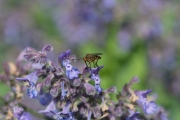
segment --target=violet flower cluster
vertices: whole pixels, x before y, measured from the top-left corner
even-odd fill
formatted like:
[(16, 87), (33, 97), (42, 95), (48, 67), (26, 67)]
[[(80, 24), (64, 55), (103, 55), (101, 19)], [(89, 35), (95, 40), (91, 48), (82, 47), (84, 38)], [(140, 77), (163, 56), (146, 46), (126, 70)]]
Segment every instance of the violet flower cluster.
[(3, 68), (4, 72), (0, 74), (0, 82), (5, 84), (6, 86), (10, 88), (10, 92), (9, 90), (5, 95), (4, 97), (0, 96), (0, 100), (5, 104), (1, 104), (0, 109), (0, 120), (17, 120), (15, 119), (22, 120), (32, 120), (31, 117), (30, 113), (26, 112), (20, 107), (18, 107), (19, 105), (24, 107), (25, 108), (27, 107), (22, 104), (23, 95), (25, 94), (23, 92), (25, 88), (25, 86), (21, 84), (19, 84), (19, 82), (15, 80), (18, 77), (27, 74), (32, 67), (32, 64), (27, 63), (23, 63), (22, 54), (24, 54), (24, 52), (22, 52), (19, 56), (16, 61), (16, 63), (8, 62), (7, 62), (3, 64)]
[[(74, 67), (72, 63), (77, 61), (75, 55), (71, 55), (71, 49), (59, 54), (58, 61), (59, 65), (47, 58), (47, 53), (52, 51), (53, 47), (50, 45), (46, 45), (40, 52), (30, 47), (26, 47), (26, 52), (23, 57), (28, 61), (32, 62), (32, 64), (39, 64), (40, 67), (33, 70), (32, 72), (25, 76), (23, 75), (18, 75), (22, 77), (17, 77), (16, 80), (17, 81), (29, 83), (26, 86), (26, 92), (29, 98), (36, 99), (43, 105), (48, 106), (43, 110), (39, 110), (38, 114), (43, 114), (51, 117), (56, 120), (77, 120), (84, 119), (88, 120), (95, 119), (103, 119), (114, 120), (118, 119), (125, 120), (138, 120), (142, 119), (149, 120), (149, 119), (156, 120), (168, 120), (167, 116), (163, 109), (159, 106), (158, 106), (153, 98), (149, 99), (148, 95), (153, 91), (151, 90), (134, 90), (131, 88), (133, 84), (138, 83), (139, 79), (137, 77), (133, 77), (129, 83), (125, 84), (121, 92), (117, 93), (117, 102), (113, 101), (108, 94), (116, 93), (116, 87), (113, 86), (107, 89), (102, 89), (101, 85), (101, 81), (99, 73), (104, 66), (100, 66), (95, 68), (86, 67), (81, 71)], [(13, 116), (19, 120), (31, 120), (30, 114), (24, 111), (21, 107), (15, 106), (13, 110)], [(94, 86), (89, 82), (94, 80)], [(138, 111), (141, 107), (142, 112)]]

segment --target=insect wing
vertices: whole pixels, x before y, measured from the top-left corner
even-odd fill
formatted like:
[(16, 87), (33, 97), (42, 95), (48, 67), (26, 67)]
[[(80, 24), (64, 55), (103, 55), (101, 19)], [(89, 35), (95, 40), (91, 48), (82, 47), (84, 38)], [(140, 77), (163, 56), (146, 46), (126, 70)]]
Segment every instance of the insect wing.
[(101, 53), (91, 53), (91, 55), (98, 55), (96, 56), (100, 55), (104, 55)]

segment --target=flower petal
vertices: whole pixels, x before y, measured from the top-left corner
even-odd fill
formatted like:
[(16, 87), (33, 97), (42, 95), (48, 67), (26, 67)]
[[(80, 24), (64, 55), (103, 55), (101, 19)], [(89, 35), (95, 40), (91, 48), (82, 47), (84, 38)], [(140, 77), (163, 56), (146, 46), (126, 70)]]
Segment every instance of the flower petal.
[(54, 101), (52, 101), (46, 108), (45, 110), (42, 110), (37, 113), (48, 113), (52, 111), (56, 111), (56, 107)]
[(53, 51), (53, 46), (51, 45), (47, 45), (43, 47), (42, 52), (49, 52)]
[(89, 83), (85, 83), (84, 86), (86, 90), (86, 93), (89, 95), (94, 95), (95, 94), (95, 90), (93, 86), (90, 84)]

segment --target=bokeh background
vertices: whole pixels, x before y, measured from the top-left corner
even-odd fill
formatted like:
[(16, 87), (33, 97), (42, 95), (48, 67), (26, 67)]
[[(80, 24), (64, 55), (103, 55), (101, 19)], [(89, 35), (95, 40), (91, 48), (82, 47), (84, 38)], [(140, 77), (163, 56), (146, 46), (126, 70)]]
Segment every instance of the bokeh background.
[[(179, 41), (180, 33), (180, 1), (176, 0), (0, 0), (0, 63), (6, 62), (8, 61), (15, 62), (18, 55), (25, 47), (30, 46), (40, 50), (44, 45), (49, 44), (54, 45), (54, 52), (48, 56), (56, 62), (58, 54), (69, 49), (79, 58), (84, 56), (88, 53), (103, 53), (102, 59), (98, 63), (98, 65), (105, 65), (100, 74), (102, 81), (102, 87), (106, 89), (114, 84), (120, 92), (123, 85), (129, 81), (134, 76), (138, 76), (141, 80), (139, 84), (135, 85), (134, 89), (144, 90), (147, 89), (153, 89), (154, 96), (157, 96), (157, 103), (165, 108), (169, 115), (170, 120), (180, 120), (180, 39)], [(4, 84), (0, 84), (0, 95), (2, 96), (6, 93), (8, 89)], [(76, 61), (75, 66), (82, 70), (85, 66), (84, 61)], [(2, 66), (0, 69), (2, 72)]]

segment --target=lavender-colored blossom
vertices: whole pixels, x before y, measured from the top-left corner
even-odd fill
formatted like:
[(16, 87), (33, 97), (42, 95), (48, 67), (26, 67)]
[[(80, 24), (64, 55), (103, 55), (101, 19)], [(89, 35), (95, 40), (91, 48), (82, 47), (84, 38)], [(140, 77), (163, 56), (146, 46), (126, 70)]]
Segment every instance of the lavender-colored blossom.
[(94, 85), (93, 87), (92, 85), (88, 83), (84, 83), (84, 86), (86, 90), (86, 93), (89, 95), (94, 95), (95, 93)]
[(36, 90), (40, 93), (42, 90), (44, 86), (44, 81), (42, 82), (40, 82), (36, 84)]
[(27, 88), (27, 93), (30, 98), (36, 98), (38, 96), (38, 92), (35, 87), (36, 86), (29, 86), (31, 87)]
[(164, 120), (168, 120), (166, 113), (163, 111), (159, 111), (157, 117), (159, 118), (157, 119)]
[(45, 45), (41, 51), (34, 50), (36, 49), (29, 47), (26, 48), (26, 55), (25, 53), (24, 57), (27, 61), (31, 61), (31, 62), (36, 64), (37, 63), (43, 64), (43, 65), (47, 63), (48, 61), (47, 56), (47, 52), (49, 52), (53, 50), (53, 47), (50, 45), (46, 45), (46, 47)]
[(52, 117), (56, 120), (74, 120), (73, 114), (70, 112), (66, 114), (56, 114)]
[(100, 66), (96, 68), (91, 68), (91, 72), (95, 75), (98, 75), (99, 71), (105, 66)]
[(152, 114), (156, 112), (157, 108), (157, 106), (155, 102), (153, 101), (149, 102), (146, 102), (144, 106), (143, 107), (144, 112), (147, 114)]
[(59, 112), (57, 113), (53, 112), (54, 115), (53, 116), (54, 119), (57, 120), (74, 120), (73, 113), (72, 112), (62, 113), (64, 112)]
[(20, 118), (17, 120), (32, 120), (30, 113), (26, 112), (24, 112)]
[(80, 86), (81, 84), (81, 79), (77, 78), (79, 79), (75, 79), (74, 78), (73, 83), (75, 86)]
[(66, 71), (70, 71), (74, 68), (73, 67), (70, 63), (67, 63), (65, 67), (66, 69)]
[(35, 71), (31, 73), (23, 78), (16, 78), (16, 80), (21, 81), (28, 81), (30, 85), (32, 84), (36, 84), (37, 80), (38, 80), (38, 76), (37, 75), (38, 71)]
[(62, 117), (58, 114), (54, 114), (53, 117), (55, 120), (64, 120), (63, 117)]
[(13, 109), (14, 117), (18, 119), (19, 120), (32, 120), (31, 116), (28, 112), (24, 112), (24, 110), (20, 107), (15, 106)]
[[(111, 100), (109, 94), (116, 92), (116, 87), (113, 86), (105, 90), (101, 89), (101, 81), (99, 73), (103, 66), (92, 68), (86, 67), (81, 74), (78, 69), (71, 65), (75, 57), (70, 56), (72, 50), (68, 50), (60, 54), (58, 60), (62, 66), (60, 67), (56, 66), (53, 62), (47, 59), (47, 63), (43, 67), (36, 70), (23, 78), (17, 78), (18, 81), (28, 81), (29, 85), (27, 88), (27, 93), (30, 98), (38, 98), (39, 102), (43, 105), (48, 105), (45, 110), (38, 111), (41, 113), (51, 113), (54, 119), (59, 120), (65, 120), (84, 119), (85, 116), (89, 120), (93, 118), (100, 119), (108, 118), (113, 120), (118, 119), (135, 120), (139, 120), (138, 115), (137, 109), (137, 105), (140, 106), (147, 115), (155, 113), (155, 118), (163, 120), (167, 120), (165, 115), (160, 112), (156, 112), (157, 111), (157, 106), (155, 102), (147, 100), (147, 96), (152, 90), (139, 91), (135, 91), (130, 87), (134, 84), (140, 81), (137, 77), (133, 77), (130, 82), (125, 85), (122, 92), (117, 95), (118, 102), (117, 103)], [(45, 46), (41, 51), (36, 51), (35, 49), (28, 47), (25, 51), (32, 57), (34, 53), (36, 59), (43, 59), (46, 61), (46, 52), (52, 51), (52, 46)], [(16, 112), (22, 114), (15, 114), (18, 120), (30, 120), (25, 117), (29, 115), (21, 109)], [(94, 86), (89, 83), (89, 80), (93, 80), (96, 84)], [(44, 56), (38, 58), (36, 57), (42, 53)], [(38, 78), (43, 79), (43, 80), (37, 83)], [(129, 116), (127, 116), (127, 111), (129, 111)], [(43, 90), (47, 90), (44, 93)], [(32, 52), (32, 56), (30, 55)], [(9, 115), (11, 114), (9, 111)]]
[(87, 120), (91, 120), (92, 112), (93, 111), (89, 111), (88, 113)]
[(64, 88), (64, 81), (62, 81), (61, 84), (61, 98), (64, 99), (64, 98), (67, 94), (67, 92)]
[(95, 84), (95, 89), (98, 93), (98, 94), (102, 92), (102, 90), (103, 90), (99, 84)]
[(48, 75), (48, 76), (45, 80), (45, 85), (48, 86), (50, 85), (51, 81), (54, 77), (54, 74), (52, 74)]
[(153, 90), (147, 90), (143, 91), (137, 91), (134, 93), (138, 96), (138, 100), (136, 101), (139, 106), (141, 106), (141, 107), (146, 114), (152, 114), (156, 112), (157, 108), (157, 106), (155, 102), (154, 101), (150, 101), (150, 103), (147, 99), (147, 94), (148, 94)]
[(143, 91), (135, 91), (135, 93), (138, 97), (139, 98), (138, 101), (139, 102), (145, 103), (147, 100), (147, 95), (153, 91), (151, 90), (147, 90)]
[(50, 93), (53, 97), (57, 97), (58, 95), (59, 85), (55, 86), (50, 89)]
[(94, 117), (96, 118), (100, 118), (102, 115), (100, 106), (97, 105), (95, 108), (94, 106), (92, 112)]
[(39, 113), (45, 113), (56, 112), (56, 106), (53, 100), (46, 108), (47, 109), (39, 111)]
[(100, 84), (101, 80), (100, 81), (99, 75), (95, 75), (94, 72), (91, 76), (91, 79), (95, 81), (95, 84)]
[(102, 90), (102, 89), (100, 85), (101, 81), (101, 80), (98, 73), (99, 73), (99, 71), (104, 67), (102, 66), (95, 68), (91, 68), (91, 79), (95, 82), (95, 86), (94, 86), (98, 94), (103, 91)]
[(70, 109), (71, 103), (68, 99), (66, 102), (66, 105), (64, 106), (62, 111), (57, 113), (58, 114), (66, 114), (70, 112)]
[(42, 52), (49, 52), (53, 51), (53, 46), (51, 45), (47, 45), (43, 47)]
[(24, 111), (23, 108), (16, 106), (14, 106), (13, 109), (14, 116), (17, 118), (21, 117), (20, 116), (23, 112)]
[(116, 92), (116, 87), (114, 86), (111, 87), (105, 90), (104, 91), (105, 94), (114, 93)]
[(72, 50), (68, 50), (64, 52), (63, 52), (59, 55), (58, 60), (61, 62), (66, 59), (68, 59), (69, 55), (70, 57), (71, 51)]
[[(70, 103), (69, 99), (66, 103), (66, 105), (64, 106), (62, 111), (57, 113), (56, 112), (54, 119), (56, 116), (56, 120), (74, 120), (74, 118), (72, 112), (70, 112), (71, 101)], [(58, 117), (58, 115), (59, 115), (59, 116)]]
[(127, 120), (141, 120), (139, 119), (138, 118), (139, 113), (131, 110), (129, 110), (129, 114), (131, 115), (127, 116), (129, 117), (125, 119)]
[(102, 92), (102, 88), (100, 86), (100, 82), (101, 82), (98, 72), (99, 74), (99, 71), (104, 67), (102, 66), (95, 68), (91, 68), (91, 78), (94, 82), (95, 80), (95, 88), (99, 95), (100, 92)]
[(46, 106), (47, 105), (52, 101), (52, 95), (51, 94), (46, 92), (45, 94), (43, 90), (41, 90), (38, 95), (38, 99), (41, 104), (42, 105)]
[(78, 78), (80, 73), (78, 69), (73, 67), (71, 64), (67, 64), (66, 67), (66, 76), (71, 80)]
[(62, 61), (62, 65), (65, 67), (68, 65), (66, 64), (70, 64), (70, 60), (68, 59)]

